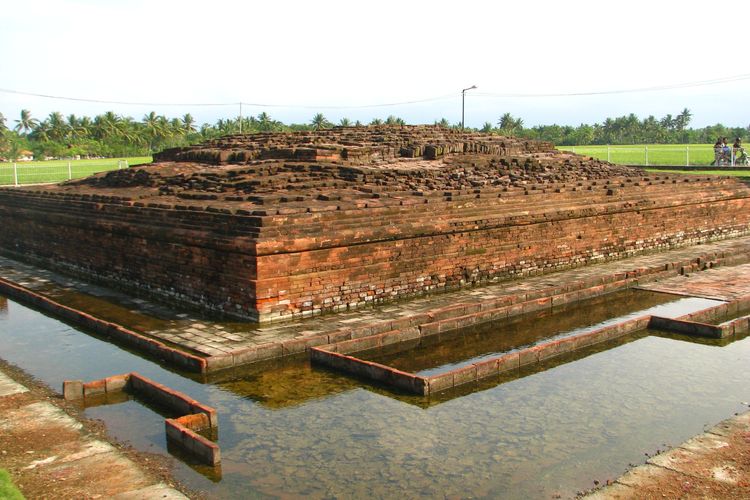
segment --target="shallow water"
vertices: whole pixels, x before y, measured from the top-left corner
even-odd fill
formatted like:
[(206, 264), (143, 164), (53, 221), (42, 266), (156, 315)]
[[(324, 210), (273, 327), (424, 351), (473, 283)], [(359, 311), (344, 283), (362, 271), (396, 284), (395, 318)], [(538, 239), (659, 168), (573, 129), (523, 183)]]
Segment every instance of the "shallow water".
[(548, 341), (584, 333), (646, 315), (674, 317), (721, 304), (721, 301), (629, 289), (563, 306), (530, 313), (500, 321), (482, 324), (405, 343), (355, 353), (358, 358), (376, 362), (422, 376), (430, 376)]
[[(188, 485), (217, 498), (297, 496), (322, 497), (460, 497), (547, 498), (556, 493), (566, 497), (623, 472), (629, 463), (643, 463), (645, 455), (678, 443), (743, 409), (750, 396), (750, 337), (728, 342), (691, 342), (685, 337), (641, 334), (622, 339), (611, 349), (583, 354), (578, 359), (486, 383), (440, 401), (398, 395), (301, 362), (275, 364), (262, 373), (246, 373), (242, 379), (203, 384), (176, 373), (9, 300), (0, 312), (0, 357), (17, 365), (57, 389), (64, 379), (94, 379), (135, 370), (219, 409), (222, 462), (220, 470), (176, 464), (175, 475)], [(133, 400), (116, 405), (88, 408), (86, 415), (104, 420), (112, 434), (143, 450), (167, 454), (162, 417)]]

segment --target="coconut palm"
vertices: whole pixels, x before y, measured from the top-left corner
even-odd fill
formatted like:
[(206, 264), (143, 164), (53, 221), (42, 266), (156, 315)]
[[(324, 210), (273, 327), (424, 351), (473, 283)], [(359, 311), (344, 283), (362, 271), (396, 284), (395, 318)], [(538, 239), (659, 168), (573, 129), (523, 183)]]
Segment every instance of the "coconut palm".
[(692, 118), (692, 114), (688, 108), (684, 108), (682, 112), (675, 118), (675, 128), (679, 131), (683, 131), (689, 124)]
[(166, 119), (162, 116), (158, 115), (153, 111), (143, 116), (141, 123), (142, 123), (145, 135), (148, 140), (149, 151), (153, 152), (156, 141), (163, 136), (166, 123)]
[(34, 129), (39, 123), (39, 121), (31, 117), (31, 111), (24, 109), (21, 112), (20, 119), (16, 120), (16, 127), (13, 129), (17, 132), (21, 132), (28, 135), (28, 133)]
[(186, 113), (182, 118), (182, 128), (187, 135), (196, 131), (195, 124), (195, 120), (190, 113)]
[(383, 120), (378, 118), (373, 118), (370, 123), (370, 125), (377, 126), (381, 125), (383, 124)]
[(348, 118), (344, 117), (339, 122), (339, 126), (344, 127), (350, 127), (352, 124), (350, 120)]
[(45, 120), (36, 124), (33, 130), (27, 135), (29, 139), (41, 142), (46, 142), (50, 140), (50, 127), (49, 122)]
[(509, 113), (504, 113), (498, 122), (498, 125), (504, 135), (514, 135), (519, 132), (523, 129), (523, 120), (520, 118), (515, 118)]
[(435, 122), (435, 125), (442, 128), (448, 128), (451, 126), (450, 125), (449, 121), (445, 118), (444, 117), (440, 120)]
[(325, 128), (329, 128), (331, 125), (329, 121), (325, 117), (322, 113), (317, 113), (311, 121), (311, 124), (315, 130), (320, 130)]
[(273, 131), (275, 123), (267, 112), (261, 112), (257, 117), (257, 129), (260, 131)]
[(49, 136), (51, 140), (60, 142), (68, 135), (68, 128), (63, 115), (59, 112), (52, 112), (46, 120), (49, 126)]
[(385, 123), (387, 125), (399, 125), (401, 126), (405, 125), (405, 121), (401, 118), (393, 115), (390, 115), (386, 118)]
[(2, 133), (8, 130), (6, 124), (6, 119), (2, 113), (0, 113), (0, 133)]
[(492, 132), (493, 128), (493, 126), (491, 122), (485, 122), (482, 128), (481, 127), (481, 132), (485, 133), (489, 133)]

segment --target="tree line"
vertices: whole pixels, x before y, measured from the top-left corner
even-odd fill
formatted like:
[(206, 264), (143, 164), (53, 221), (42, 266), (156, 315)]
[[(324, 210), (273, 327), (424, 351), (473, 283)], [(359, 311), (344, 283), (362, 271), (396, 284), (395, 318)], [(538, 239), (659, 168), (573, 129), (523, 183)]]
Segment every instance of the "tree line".
[[(365, 126), (360, 122), (343, 118), (335, 125), (321, 113), (316, 113), (308, 123), (286, 124), (274, 119), (264, 111), (258, 115), (232, 119), (219, 119), (214, 124), (205, 123), (199, 126), (189, 112), (181, 117), (169, 118), (152, 111), (139, 120), (110, 111), (93, 117), (70, 115), (54, 112), (41, 120), (34, 117), (29, 110), (23, 109), (17, 119), (8, 119), (0, 112), (0, 158), (14, 160), (30, 151), (36, 158), (145, 156), (166, 148), (188, 145), (229, 134), (259, 132), (325, 129), (335, 126)], [(746, 140), (750, 134), (750, 127), (727, 127), (721, 124), (696, 129), (688, 128), (693, 114), (685, 108), (681, 113), (658, 118), (651, 116), (640, 120), (635, 114), (607, 119), (602, 123), (582, 124), (576, 127), (564, 125), (538, 125), (528, 128), (524, 127), (523, 120), (508, 113), (503, 114), (494, 125), (488, 121), (482, 128), (470, 130), (549, 141), (559, 145), (681, 143), (713, 143), (717, 137), (741, 137)], [(404, 119), (391, 115), (384, 119), (374, 118), (367, 125), (405, 125)], [(461, 123), (451, 123), (444, 118), (433, 124), (448, 128), (461, 128)]]

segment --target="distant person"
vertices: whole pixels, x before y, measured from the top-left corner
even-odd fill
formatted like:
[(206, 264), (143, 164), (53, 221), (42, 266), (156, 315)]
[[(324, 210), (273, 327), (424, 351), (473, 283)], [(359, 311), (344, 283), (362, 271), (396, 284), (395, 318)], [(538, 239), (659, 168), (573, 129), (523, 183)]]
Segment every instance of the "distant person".
[(713, 164), (716, 166), (720, 166), (723, 155), (723, 146), (721, 138), (717, 138), (717, 140), (713, 146), (715, 158)]
[(735, 165), (748, 165), (748, 156), (744, 148), (742, 147), (741, 140), (738, 136), (734, 143), (732, 148), (735, 162)]

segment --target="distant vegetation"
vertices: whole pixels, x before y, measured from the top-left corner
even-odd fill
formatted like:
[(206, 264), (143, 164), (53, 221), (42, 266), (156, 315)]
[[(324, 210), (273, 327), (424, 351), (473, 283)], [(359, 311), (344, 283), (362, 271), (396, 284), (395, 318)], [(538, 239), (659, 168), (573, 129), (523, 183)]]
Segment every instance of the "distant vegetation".
[[(11, 161), (31, 153), (34, 158), (105, 157), (123, 157), (146, 156), (165, 148), (188, 145), (224, 135), (242, 132), (285, 131), (323, 129), (335, 126), (364, 126), (361, 122), (343, 118), (337, 124), (331, 123), (322, 113), (318, 113), (306, 124), (285, 124), (272, 118), (266, 112), (240, 119), (219, 119), (213, 124), (205, 123), (199, 126), (190, 113), (178, 118), (170, 118), (150, 112), (139, 120), (109, 112), (91, 118), (54, 112), (39, 120), (28, 110), (23, 110), (17, 119), (7, 118), (0, 113), (0, 158)], [(688, 128), (692, 115), (687, 108), (676, 116), (668, 115), (660, 119), (650, 116), (642, 120), (633, 114), (616, 118), (609, 118), (600, 124), (572, 126), (542, 125), (525, 128), (522, 119), (505, 112), (495, 124), (488, 122), (480, 129), (473, 130), (549, 141), (561, 146), (570, 145), (713, 143), (717, 137), (741, 137), (746, 140), (750, 134), (750, 127), (729, 127), (719, 124), (698, 129)], [(369, 125), (404, 125), (404, 119), (391, 115), (384, 119), (374, 118)], [(434, 124), (448, 128), (461, 127), (442, 118)]]

